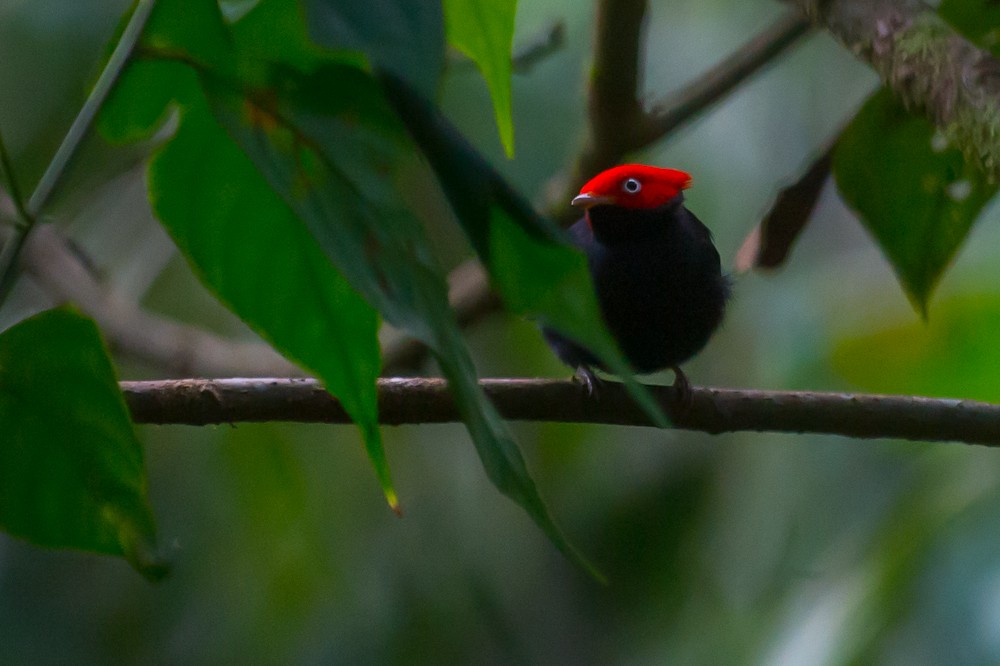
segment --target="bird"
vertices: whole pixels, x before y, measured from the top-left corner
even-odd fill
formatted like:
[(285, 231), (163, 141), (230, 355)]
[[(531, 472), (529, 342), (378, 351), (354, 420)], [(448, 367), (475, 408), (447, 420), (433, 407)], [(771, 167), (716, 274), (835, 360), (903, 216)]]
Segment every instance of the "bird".
[[(731, 288), (729, 277), (722, 273), (720, 258), (709, 229), (685, 207), (683, 192), (691, 184), (691, 176), (684, 171), (639, 164), (624, 164), (601, 172), (588, 181), (570, 203), (584, 211), (583, 217), (569, 228), (570, 241), (585, 254), (603, 321), (635, 373), (640, 375), (670, 369), (674, 372), (679, 405), (691, 404), (691, 387), (680, 365), (701, 351), (722, 321)], [(601, 382), (593, 370), (609, 371), (597, 356), (580, 344), (550, 328), (542, 326), (543, 337), (559, 359), (572, 368), (589, 395), (596, 395)]]

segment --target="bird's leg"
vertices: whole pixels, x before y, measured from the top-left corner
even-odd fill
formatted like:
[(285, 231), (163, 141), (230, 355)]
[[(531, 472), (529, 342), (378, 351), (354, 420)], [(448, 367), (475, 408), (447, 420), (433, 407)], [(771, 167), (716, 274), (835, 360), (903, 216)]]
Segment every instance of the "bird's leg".
[(600, 393), (600, 388), (603, 382), (593, 371), (589, 366), (580, 364), (576, 370), (573, 379), (583, 385), (588, 396), (594, 398), (598, 398)]
[(693, 394), (691, 386), (685, 374), (677, 365), (671, 368), (675, 374), (675, 380), (673, 384), (673, 388), (676, 396), (676, 405), (678, 414), (682, 415), (690, 411), (693, 404)]

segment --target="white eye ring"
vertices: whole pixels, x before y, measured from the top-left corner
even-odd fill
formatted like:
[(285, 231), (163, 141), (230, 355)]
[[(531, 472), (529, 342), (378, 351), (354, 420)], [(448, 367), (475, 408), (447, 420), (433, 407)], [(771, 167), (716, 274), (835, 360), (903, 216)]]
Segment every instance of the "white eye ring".
[(635, 178), (629, 178), (624, 181), (622, 187), (625, 192), (631, 194), (636, 194), (641, 190), (642, 186), (641, 182)]

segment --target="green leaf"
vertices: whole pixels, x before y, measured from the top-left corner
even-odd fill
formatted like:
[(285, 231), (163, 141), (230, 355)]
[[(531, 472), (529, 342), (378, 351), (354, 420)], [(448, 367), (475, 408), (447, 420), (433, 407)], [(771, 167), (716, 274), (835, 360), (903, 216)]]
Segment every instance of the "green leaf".
[(129, 143), (147, 139), (166, 121), (171, 103), (176, 99), (190, 98), (192, 78), (189, 71), (173, 62), (139, 60), (131, 63), (122, 73), (110, 94), (97, 119), (98, 130), (106, 140), (116, 143)]
[(212, 67), (220, 72), (233, 67), (231, 38), (217, 1), (195, 0), (160, 0), (155, 7), (144, 32), (141, 47), (165, 50), (181, 58), (195, 62), (204, 67)]
[(445, 25), (448, 42), (473, 60), (480, 70), (490, 90), (501, 141), (508, 156), (512, 156), (514, 152), (511, 83), (512, 73), (511, 56), (517, 4), (516, 0), (444, 0)]
[(435, 96), (443, 69), (444, 55), (444, 22), (440, 1), (386, 0), (305, 0), (307, 21), (310, 36), (319, 44), (332, 49), (353, 49), (365, 53), (373, 64), (391, 71), (404, 78), (428, 96)]
[(0, 421), (4, 430), (0, 452), (0, 528), (42, 546), (78, 549), (126, 557), (139, 572), (153, 580), (165, 576), (167, 567), (155, 554), (155, 524), (148, 501), (143, 455), (97, 327), (92, 321), (66, 308), (44, 312), (20, 323), (0, 335)]
[(996, 370), (1000, 365), (1000, 295), (989, 293), (965, 295), (941, 301), (936, 307), (934, 318), (927, 322), (889, 322), (872, 320), (872, 329), (838, 341), (832, 355), (832, 364), (835, 370), (853, 385), (863, 390), (884, 393), (901, 393), (994, 401), (1000, 401), (1000, 389)]
[(843, 198), (858, 214), (863, 224), (874, 237), (893, 267), (914, 307), (926, 318), (928, 300), (946, 268), (953, 258), (984, 205), (995, 194), (996, 186), (987, 183), (982, 173), (966, 164), (960, 151), (948, 146), (929, 121), (907, 112), (888, 90), (883, 89), (870, 98), (841, 136), (834, 157), (834, 175)]
[[(337, 59), (363, 68), (366, 61), (362, 55), (352, 52), (342, 51), (335, 53), (316, 44), (309, 37), (303, 4), (296, 0), (263, 0), (231, 27), (232, 37), (243, 65), (253, 62), (281, 63), (302, 71), (307, 71), (319, 63)], [(354, 45), (343, 45), (339, 48), (354, 48)], [(368, 5), (358, 3), (363, 7)]]
[[(331, 260), (387, 320), (430, 346), (446, 378), (488, 475), (499, 490), (521, 505), (562, 551), (588, 571), (596, 572), (559, 532), (528, 473), (524, 460), (503, 420), (478, 386), (474, 367), (449, 304), (444, 274), (434, 259), (422, 226), (409, 212), (390, 180), (394, 166), (411, 147), (400, 141), (405, 135), (395, 123), (375, 81), (357, 69), (331, 64), (300, 80), (287, 73), (282, 93), (248, 95), (209, 78), (203, 79), (216, 115), (260, 169), (271, 186), (303, 220)], [(351, 90), (351, 96), (327, 94), (332, 90)]]
[(380, 78), (391, 102), (430, 161), (459, 220), (509, 310), (524, 316), (535, 318), (580, 342), (599, 357), (623, 379), (630, 394), (659, 426), (669, 427), (669, 419), (647, 389), (635, 380), (630, 369), (604, 325), (585, 257), (566, 242), (563, 232), (551, 221), (538, 215), (525, 200), (506, 183), (485, 160), (444, 118), (429, 102), (398, 78), (383, 72)]
[[(295, 214), (274, 194), (250, 161), (212, 117), (192, 71), (177, 62), (139, 62), (128, 69), (121, 94), (112, 97), (104, 112), (113, 117), (127, 116), (135, 98), (170, 80), (174, 96), (185, 105), (176, 134), (151, 161), (149, 176), (150, 196), (155, 212), (204, 283), (223, 302), (283, 354), (318, 376), (330, 392), (338, 397), (363, 433), (367, 450), (389, 505), (398, 511), (398, 500), (392, 485), (378, 425), (376, 380), (381, 368), (377, 339), (378, 316), (330, 263)], [(152, 118), (156, 114), (143, 111), (143, 118)]]
[(330, 391), (339, 398), (362, 431), (368, 451), (389, 504), (398, 511), (398, 501), (391, 481), (378, 427), (376, 382), (380, 369), (376, 314), (327, 260), (296, 216), (270, 189), (252, 164), (203, 108), (191, 108), (173, 141), (150, 164), (150, 194), (156, 213), (209, 287), (226, 303), (282, 353), (319, 376)]

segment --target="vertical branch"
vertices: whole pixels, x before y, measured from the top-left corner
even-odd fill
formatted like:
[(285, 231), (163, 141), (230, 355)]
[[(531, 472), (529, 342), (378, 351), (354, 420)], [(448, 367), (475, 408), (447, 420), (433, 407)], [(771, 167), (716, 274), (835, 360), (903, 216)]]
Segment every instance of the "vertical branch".
[(572, 184), (581, 182), (608, 165), (616, 163), (633, 142), (631, 135), (634, 128), (642, 124), (643, 111), (640, 102), (643, 30), (647, 8), (647, 0), (601, 0), (597, 5), (595, 43), (588, 104), (590, 123), (590, 141), (577, 161), (573, 171)]

